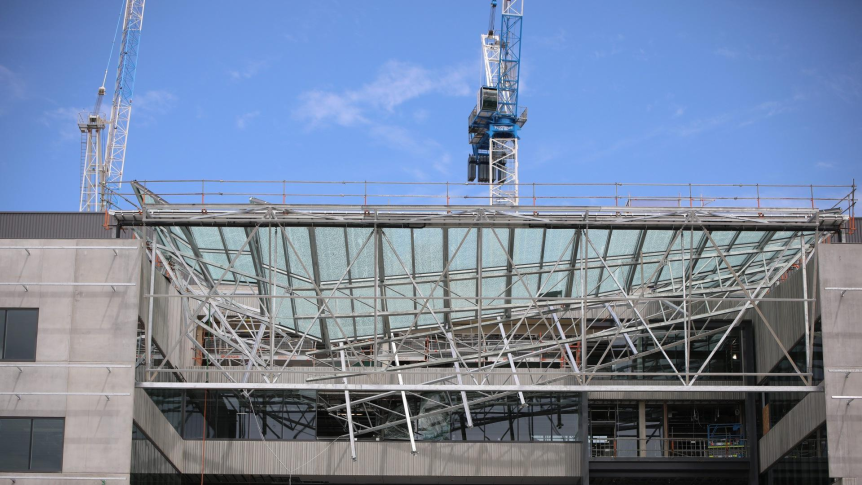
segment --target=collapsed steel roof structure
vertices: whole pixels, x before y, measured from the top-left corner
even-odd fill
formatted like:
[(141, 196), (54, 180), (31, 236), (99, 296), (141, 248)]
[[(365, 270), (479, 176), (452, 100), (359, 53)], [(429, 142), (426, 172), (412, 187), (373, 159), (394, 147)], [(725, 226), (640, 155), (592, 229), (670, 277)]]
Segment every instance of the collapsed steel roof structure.
[[(765, 376), (757, 373), (709, 373), (710, 360), (730, 341), (742, 321), (756, 313), (792, 365), (799, 386), (768, 386), (770, 392), (820, 390), (811, 385), (814, 288), (806, 288), (802, 298), (773, 298), (768, 291), (792, 270), (806, 273), (819, 245), (847, 220), (839, 209), (742, 207), (536, 207), (321, 205), (271, 204), (260, 200), (249, 204), (173, 204), (133, 182), (140, 209), (114, 213), (121, 226), (132, 227), (146, 240), (151, 274), (145, 293), (150, 305), (145, 333), (145, 379), (137, 386), (149, 388), (300, 389), (343, 393), (344, 399), (326, 408), (346, 426), (352, 443), (357, 436), (397, 427), (413, 441), (417, 420), (460, 408), (470, 420), (470, 408), (507, 397), (525, 403), (526, 392), (639, 391), (758, 391), (766, 386), (740, 386), (742, 376)], [(174, 346), (190, 343), (197, 350), (197, 365), (168, 367), (153, 354), (171, 355), (173, 349), (154, 349), (152, 301), (173, 298), (181, 300), (182, 322)], [(807, 366), (797, 366), (758, 305), (776, 300), (805, 313)], [(385, 409), (393, 418), (378, 426), (352, 420), (351, 406), (381, 406), (378, 400), (401, 396), (402, 407)], [(319, 371), (300, 383), (289, 378), (293, 366), (311, 364)], [(169, 279), (175, 293), (155, 293), (154, 277), (159, 270)], [(637, 385), (608, 386), (607, 377), (651, 378)], [(690, 349), (705, 342), (710, 352), (706, 359), (691, 360)], [(658, 372), (632, 365), (648, 357), (658, 362)], [(165, 371), (191, 377), (181, 383), (164, 382)], [(434, 406), (408, 406), (408, 397)]]

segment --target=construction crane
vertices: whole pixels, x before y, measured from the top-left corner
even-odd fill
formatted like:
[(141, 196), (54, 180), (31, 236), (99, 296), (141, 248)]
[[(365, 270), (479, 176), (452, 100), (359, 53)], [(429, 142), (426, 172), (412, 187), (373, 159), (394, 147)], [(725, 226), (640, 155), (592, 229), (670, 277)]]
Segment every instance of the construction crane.
[[(128, 137), (139, 45), (145, 4), (145, 0), (126, 0), (122, 17), (122, 39), (120, 49), (116, 84), (113, 96), (110, 118), (106, 120), (100, 111), (103, 97), (106, 91), (105, 84), (107, 73), (99, 90), (94, 110), (90, 113), (79, 115), (79, 128), (82, 134), (82, 170), (81, 193), (79, 210), (83, 212), (96, 211), (105, 211), (114, 204), (115, 193), (119, 191), (122, 182)], [(101, 151), (102, 143), (102, 131), (108, 126), (107, 143), (103, 156)]]
[(468, 120), (469, 142), (473, 151), (468, 157), (468, 181), (489, 184), (490, 205), (518, 206), (518, 153), (519, 129), (525, 124), (527, 117), (527, 108), (519, 112), (518, 97), (523, 11), (523, 0), (503, 0), (501, 26), (498, 34), (495, 27), (497, 0), (492, 0), (488, 33), (480, 35), (485, 76), (485, 83), (479, 89), (476, 106), (471, 113)]

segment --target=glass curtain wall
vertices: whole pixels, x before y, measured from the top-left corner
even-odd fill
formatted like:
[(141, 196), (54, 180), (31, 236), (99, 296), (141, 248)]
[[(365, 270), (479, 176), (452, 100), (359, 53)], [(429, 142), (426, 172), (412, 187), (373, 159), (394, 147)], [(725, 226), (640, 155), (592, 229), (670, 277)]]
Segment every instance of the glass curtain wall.
[[(249, 398), (233, 391), (171, 390), (149, 390), (149, 396), (181, 436), (185, 439), (263, 440), (300, 440), (333, 439), (348, 435), (344, 392), (284, 391), (253, 392)], [(407, 394), (407, 399), (415, 439), (425, 441), (483, 441), (568, 442), (579, 441), (579, 393), (524, 393), (525, 405), (521, 405), (518, 395), (514, 394), (469, 405), (473, 427), (468, 427), (460, 393), (428, 392)], [(371, 394), (351, 393), (353, 422), (357, 440), (408, 440), (410, 435), (404, 418), (403, 402), (400, 393), (371, 402), (361, 402)], [(474, 401), (486, 398), (485, 394), (467, 393), (468, 400)], [(387, 424), (391, 427), (366, 431)]]

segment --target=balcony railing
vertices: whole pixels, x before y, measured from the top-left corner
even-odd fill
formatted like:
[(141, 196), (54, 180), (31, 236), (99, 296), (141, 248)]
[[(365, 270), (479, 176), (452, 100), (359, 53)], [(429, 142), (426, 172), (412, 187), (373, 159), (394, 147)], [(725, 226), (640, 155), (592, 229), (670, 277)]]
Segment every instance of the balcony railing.
[(743, 439), (676, 438), (614, 438), (594, 436), (590, 438), (591, 444), (591, 456), (599, 458), (725, 458), (748, 458), (747, 440)]

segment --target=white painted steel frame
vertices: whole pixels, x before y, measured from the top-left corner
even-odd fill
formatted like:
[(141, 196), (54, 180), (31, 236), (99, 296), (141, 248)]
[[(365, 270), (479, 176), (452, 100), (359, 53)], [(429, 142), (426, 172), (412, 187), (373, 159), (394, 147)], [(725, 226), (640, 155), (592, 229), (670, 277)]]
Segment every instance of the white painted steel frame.
[[(145, 338), (147, 381), (138, 383), (141, 388), (274, 389), (316, 390), (344, 392), (346, 405), (332, 407), (329, 412), (401, 393), (404, 417), (376, 427), (349, 428), (353, 437), (406, 423), (414, 451), (414, 421), (446, 410), (463, 409), (471, 426), (470, 407), (514, 394), (524, 403), (524, 392), (822, 392), (822, 388), (810, 385), (811, 359), (788, 375), (799, 376), (801, 386), (694, 385), (700, 376), (723, 375), (704, 372), (717, 350), (748, 313), (765, 300), (807, 305), (811, 298), (772, 299), (765, 294), (791, 267), (816, 255), (819, 237), (831, 229), (830, 215), (810, 210), (761, 210), (759, 219), (747, 219), (747, 209), (638, 209), (639, 213), (608, 213), (600, 208), (548, 208), (529, 216), (472, 207), (444, 214), (425, 208), (365, 208), (364, 213), (267, 205), (197, 208), (177, 207), (161, 202), (142, 205), (142, 212), (117, 214), (121, 223), (148, 229), (139, 233), (148, 239), (152, 275), (146, 295), (150, 309)], [(227, 383), (153, 382), (155, 376), (169, 369), (153, 365), (153, 303), (161, 298), (181, 298), (183, 311), (180, 340), (163, 355), (170, 356), (180, 341), (191, 342), (200, 359), (208, 361)], [(298, 247), (286, 228), (321, 226), (346, 228), (363, 227), (370, 229), (354, 254), (347, 243), (338, 280), (322, 281), (313, 229), (309, 229), (310, 258)], [(574, 233), (560, 254), (543, 255), (537, 268), (524, 267), (513, 260), (513, 232), (531, 227), (571, 227)], [(385, 228), (406, 227), (445, 227), (441, 272), (417, 275), (415, 248), (396, 245)], [(623, 375), (664, 376), (680, 380), (678, 385), (589, 385), (591, 379), (610, 374), (602, 370), (660, 353), (671, 372), (628, 372)], [(615, 257), (607, 253), (614, 230), (633, 227), (675, 230), (661, 257), (642, 252)], [(224, 246), (227, 266), (209, 259), (188, 228), (215, 226), (224, 241), (223, 229), (238, 223), (247, 229), (238, 250)], [(719, 342), (698, 369), (690, 368), (686, 350), (685, 367), (678, 369), (665, 351), (720, 334)], [(411, 415), (406, 398), (418, 392), (459, 392), (461, 400), (445, 409)], [(735, 251), (732, 244), (716, 244), (712, 230), (740, 230), (734, 238), (756, 227), (765, 233), (756, 247)], [(331, 374), (309, 376), (304, 383), (281, 382), (290, 364), (305, 361), (331, 370)], [(475, 270), (449, 270), (473, 232), (478, 243)], [(404, 370), (450, 367), (449, 375), (419, 383), (406, 382)], [(353, 276), (350, 271), (365, 251), (373, 251), (373, 276), (364, 279)], [(154, 280), (157, 261), (178, 295), (156, 294)], [(274, 301), (292, 305), (295, 328), (279, 325)], [(547, 295), (551, 274), (579, 292), (557, 297)], [(505, 256), (506, 268), (483, 269), (483, 250)], [(373, 318), (374, 335), (357, 335), (355, 318)], [(507, 281), (502, 293), (487, 293), (484, 288), (488, 275)], [(596, 227), (609, 229), (604, 250), (591, 239)], [(769, 244), (778, 229), (794, 232), (786, 244)], [(458, 295), (457, 282), (476, 284), (473, 295)], [(391, 318), (409, 315), (411, 325), (391, 328)], [(413, 301), (410, 310), (388, 308), (397, 301)], [(171, 367), (178, 374), (203, 372), (200, 368)], [(240, 257), (252, 259), (252, 270), (239, 268)], [(587, 271), (599, 271), (599, 282), (587, 282)], [(307, 314), (299, 313), (297, 301), (317, 310)], [(199, 332), (210, 337), (213, 347), (195, 339)], [(548, 371), (546, 376), (528, 366), (538, 362)], [(378, 393), (356, 400), (348, 392)], [(634, 284), (632, 273), (641, 269), (641, 283)], [(508, 367), (508, 377), (499, 381), (500, 367)], [(249, 375), (261, 375), (264, 382), (248, 382)], [(409, 288), (406, 294), (392, 294), (397, 286)], [(646, 279), (644, 266), (658, 263)], [(497, 229), (508, 229), (509, 240), (500, 237)], [(238, 367), (245, 374), (239, 381), (233, 376)], [(652, 347), (638, 350), (636, 342), (649, 343)], [(512, 288), (523, 289), (527, 296), (516, 296)], [(542, 284), (529, 283), (531, 277), (544, 278)], [(470, 401), (467, 391), (482, 393)], [(455, 228), (466, 228), (452, 241)], [(659, 280), (666, 267), (671, 278)], [(682, 274), (673, 274), (674, 264), (682, 268)], [(775, 336), (766, 317), (763, 325)], [(265, 237), (269, 251), (260, 250)], [(683, 337), (669, 341), (672, 332)]]

